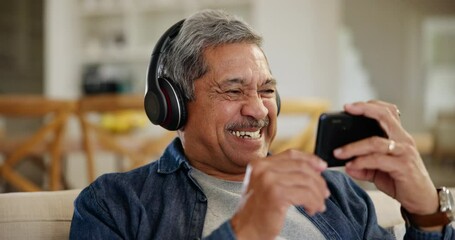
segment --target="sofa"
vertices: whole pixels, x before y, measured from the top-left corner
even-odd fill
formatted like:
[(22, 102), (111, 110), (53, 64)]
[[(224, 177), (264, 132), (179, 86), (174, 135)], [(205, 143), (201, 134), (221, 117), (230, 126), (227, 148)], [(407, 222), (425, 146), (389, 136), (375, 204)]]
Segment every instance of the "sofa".
[[(73, 213), (73, 202), (79, 193), (79, 189), (75, 190), (71, 190), (42, 192), (30, 192), (4, 193), (0, 194), (0, 239), (4, 239), (13, 240), (18, 239), (22, 240), (27, 239), (44, 239), (48, 240), (57, 239), (68, 239), (70, 225)], [(398, 202), (379, 191), (371, 190), (368, 193), (375, 204), (378, 217), (379, 224), (385, 227), (394, 227), (399, 233), (403, 233), (404, 229), (404, 222), (400, 214)], [(451, 192), (455, 192), (453, 187)]]
[(68, 239), (70, 226), (74, 208), (72, 203), (81, 190), (66, 190), (64, 191), (28, 192), (6, 193), (0, 194), (0, 239), (9, 239), (13, 240), (26, 239)]

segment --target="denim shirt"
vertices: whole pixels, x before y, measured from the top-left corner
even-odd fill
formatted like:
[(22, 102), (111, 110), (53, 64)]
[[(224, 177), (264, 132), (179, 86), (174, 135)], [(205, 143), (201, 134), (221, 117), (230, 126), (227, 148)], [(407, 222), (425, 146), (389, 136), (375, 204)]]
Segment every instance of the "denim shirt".
[[(167, 148), (159, 160), (125, 173), (113, 173), (103, 175), (82, 191), (75, 201), (70, 233), (70, 239), (201, 239), (203, 227), (207, 206), (207, 199), (200, 187), (189, 173), (191, 168), (185, 156), (180, 140), (176, 138)], [(332, 194), (326, 202), (327, 211), (311, 216), (306, 213), (303, 207), (297, 207), (302, 214), (309, 218), (327, 239), (395, 239), (392, 234), (378, 226), (373, 204), (365, 192), (341, 172), (325, 171), (323, 175)], [(445, 227), (444, 236), (439, 233), (425, 233), (413, 228), (408, 228), (405, 239), (454, 239), (454, 232), (452, 227)], [(212, 232), (206, 239), (236, 239), (231, 225), (228, 219), (217, 229)]]

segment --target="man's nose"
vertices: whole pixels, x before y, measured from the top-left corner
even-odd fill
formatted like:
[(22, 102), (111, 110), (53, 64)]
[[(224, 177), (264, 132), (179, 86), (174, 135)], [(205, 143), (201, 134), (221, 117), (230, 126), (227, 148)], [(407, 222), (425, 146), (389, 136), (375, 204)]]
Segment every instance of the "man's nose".
[(241, 114), (245, 116), (250, 116), (256, 119), (263, 119), (267, 116), (268, 112), (268, 110), (264, 104), (262, 98), (256, 94), (257, 95), (251, 96), (249, 96), (242, 107)]

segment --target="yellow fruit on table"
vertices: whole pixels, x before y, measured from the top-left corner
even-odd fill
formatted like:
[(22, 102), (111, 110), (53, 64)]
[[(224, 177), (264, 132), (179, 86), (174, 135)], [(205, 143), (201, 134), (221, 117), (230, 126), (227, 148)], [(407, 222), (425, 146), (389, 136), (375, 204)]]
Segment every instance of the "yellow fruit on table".
[(147, 122), (146, 115), (141, 111), (126, 110), (124, 111), (120, 111), (109, 113), (105, 113), (102, 115), (100, 123), (101, 127), (109, 131), (117, 133), (124, 133), (129, 132), (138, 128), (141, 128), (145, 126)]

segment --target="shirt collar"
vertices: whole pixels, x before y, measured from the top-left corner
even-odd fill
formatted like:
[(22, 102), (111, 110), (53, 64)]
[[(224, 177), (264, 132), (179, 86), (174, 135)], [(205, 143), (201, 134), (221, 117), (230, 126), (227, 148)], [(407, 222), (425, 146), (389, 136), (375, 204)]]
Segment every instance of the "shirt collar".
[(165, 150), (163, 154), (158, 161), (158, 173), (168, 174), (176, 171), (182, 166), (186, 168), (186, 169), (190, 169), (191, 167), (188, 162), (187, 158), (185, 157), (183, 147), (181, 142), (179, 138), (177, 136), (168, 146)]

